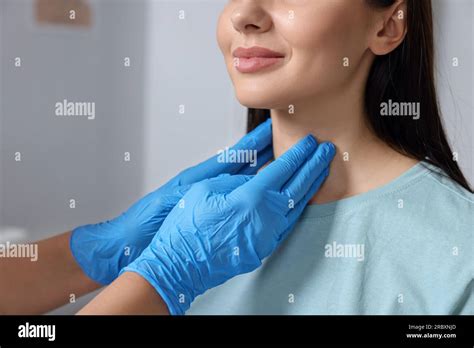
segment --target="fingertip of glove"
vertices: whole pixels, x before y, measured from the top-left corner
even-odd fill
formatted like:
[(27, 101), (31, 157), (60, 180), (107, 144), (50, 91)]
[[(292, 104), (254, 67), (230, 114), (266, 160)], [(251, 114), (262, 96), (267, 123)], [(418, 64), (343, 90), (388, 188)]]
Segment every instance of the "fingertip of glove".
[(271, 118), (268, 118), (267, 120), (262, 123), (256, 128), (255, 129), (256, 132), (267, 131), (271, 129), (272, 122)]
[(334, 144), (330, 142), (326, 142), (320, 145), (321, 146), (323, 147), (323, 153), (328, 159), (333, 160), (331, 159), (335, 156), (336, 150), (336, 148)]
[(318, 145), (318, 143), (316, 139), (313, 135), (309, 134), (303, 140), (304, 145), (309, 149), (307, 150), (315, 150)]

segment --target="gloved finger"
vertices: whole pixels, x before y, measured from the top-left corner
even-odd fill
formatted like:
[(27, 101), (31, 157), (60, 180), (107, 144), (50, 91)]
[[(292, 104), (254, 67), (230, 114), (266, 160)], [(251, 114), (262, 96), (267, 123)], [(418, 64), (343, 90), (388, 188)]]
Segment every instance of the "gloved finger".
[(321, 143), (314, 153), (303, 165), (298, 171), (285, 185), (282, 191), (297, 204), (303, 198), (314, 182), (326, 168), (334, 158), (336, 150), (332, 143)]
[(320, 175), (311, 184), (311, 186), (302, 199), (291, 209), (287, 215), (289, 228), (285, 231), (284, 231), (280, 237), (280, 241), (283, 241), (288, 235), (291, 231), (307, 205), (310, 199), (314, 196), (321, 186), (326, 178), (329, 174), (329, 167), (326, 167)]
[[(248, 163), (231, 163), (231, 161), (222, 161), (220, 153), (205, 161), (180, 173), (174, 180), (179, 180), (180, 184), (193, 184), (208, 178), (212, 178), (224, 173), (231, 174), (235, 174), (248, 165)], [(241, 150), (248, 151), (256, 151), (258, 153), (272, 144), (272, 139), (271, 120), (269, 119), (254, 130), (246, 135), (236, 144), (228, 150), (233, 150), (237, 151)]]
[(271, 119), (268, 119), (252, 131), (248, 133), (243, 137), (231, 149), (250, 149), (260, 151), (264, 149), (268, 146), (272, 144), (272, 123)]
[[(192, 186), (193, 185), (184, 185), (180, 186), (173, 186), (166, 190), (166, 194), (164, 194), (158, 189), (148, 194), (134, 204), (125, 212), (121, 215), (128, 214), (140, 214), (147, 211), (153, 211), (153, 219), (159, 221), (163, 221), (174, 206), (179, 203), (179, 202)], [(149, 218), (146, 218), (147, 223), (150, 222)]]
[[(172, 209), (182, 198), (189, 190), (192, 186), (192, 184), (187, 184), (189, 185), (183, 185), (174, 187), (171, 192), (165, 195), (161, 195), (159, 200), (162, 202), (168, 201), (168, 204), (163, 204), (163, 207), (168, 207)], [(166, 208), (162, 210), (166, 211)]]
[(214, 193), (228, 193), (233, 191), (233, 190), (249, 181), (254, 176), (246, 175), (238, 175), (222, 174), (214, 178), (207, 179), (193, 185), (199, 186), (207, 193), (213, 192)]
[(265, 148), (265, 149), (258, 153), (255, 165), (251, 164), (248, 164), (242, 168), (241, 168), (237, 174), (242, 175), (254, 175), (259, 171), (261, 167), (268, 163), (270, 161), (271, 161), (274, 155), (273, 152), (273, 147), (274, 146), (270, 145)]
[(312, 135), (308, 135), (291, 148), (285, 153), (266, 167), (255, 176), (250, 185), (257, 185), (271, 188), (279, 192), (290, 178), (294, 175), (303, 164), (315, 151), (318, 145), (316, 140)]

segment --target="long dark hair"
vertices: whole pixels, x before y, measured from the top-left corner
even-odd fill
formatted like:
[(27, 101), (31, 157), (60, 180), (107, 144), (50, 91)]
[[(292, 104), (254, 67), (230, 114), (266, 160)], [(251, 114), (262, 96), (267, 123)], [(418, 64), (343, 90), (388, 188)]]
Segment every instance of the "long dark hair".
[[(377, 56), (371, 68), (369, 75), (365, 93), (365, 107), (368, 124), (376, 135), (396, 151), (402, 154), (418, 160), (427, 162), (443, 170), (448, 176), (470, 192), (473, 192), (453, 156), (441, 119), (434, 79), (434, 61), (433, 20), (431, 0), (407, 0), (407, 20), (408, 32), (402, 44), (389, 54), (382, 56)], [(394, 102), (420, 102), (420, 118), (416, 120), (410, 117), (380, 117), (381, 104), (390, 100)], [(270, 110), (262, 109), (248, 109), (248, 132), (270, 117)], [(366, 0), (371, 7), (382, 8), (393, 5), (396, 0)]]

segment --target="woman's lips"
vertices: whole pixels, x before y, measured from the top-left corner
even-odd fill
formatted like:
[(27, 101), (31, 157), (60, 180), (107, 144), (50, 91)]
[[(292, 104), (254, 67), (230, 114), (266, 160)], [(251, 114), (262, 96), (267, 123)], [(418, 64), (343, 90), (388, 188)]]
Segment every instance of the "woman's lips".
[(255, 46), (250, 48), (245, 48), (239, 47), (232, 53), (235, 58), (235, 63), (234, 65), (237, 70), (242, 73), (253, 73), (257, 72), (274, 65), (284, 60), (285, 55), (281, 53), (270, 50), (262, 47)]
[(285, 58), (272, 57), (274, 58), (256, 57), (250, 58), (238, 58), (237, 62), (235, 66), (238, 71), (242, 73), (254, 73), (264, 69), (278, 63)]

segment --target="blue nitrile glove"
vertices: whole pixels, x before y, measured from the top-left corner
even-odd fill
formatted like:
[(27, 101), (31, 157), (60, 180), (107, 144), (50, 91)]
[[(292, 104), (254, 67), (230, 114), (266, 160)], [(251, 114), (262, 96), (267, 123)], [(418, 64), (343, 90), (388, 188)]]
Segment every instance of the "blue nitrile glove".
[(255, 174), (259, 168), (273, 158), (271, 121), (269, 120), (250, 133), (243, 137), (231, 150), (240, 150), (257, 151), (257, 161), (252, 163), (227, 163), (222, 161), (225, 157), (217, 155), (198, 165), (185, 170), (157, 190), (147, 195), (134, 204), (123, 214), (112, 220), (101, 223), (87, 225), (74, 229), (70, 241), (70, 248), (74, 257), (84, 272), (93, 280), (102, 284), (110, 284), (118, 275), (120, 270), (138, 257), (149, 244), (170, 211), (181, 199), (192, 184), (224, 173), (231, 174)]
[(237, 275), (252, 271), (261, 265), (261, 261), (275, 250), (293, 228), (298, 218), (329, 173), (329, 165), (335, 154), (335, 146), (329, 143), (319, 145), (311, 135), (302, 140), (286, 153), (254, 176), (240, 175), (223, 175), (194, 184), (183, 198), (184, 205), (174, 207), (148, 247), (135, 261), (123, 269), (121, 273), (129, 271), (138, 273), (153, 286), (168, 306), (170, 314), (184, 314), (195, 297)]

